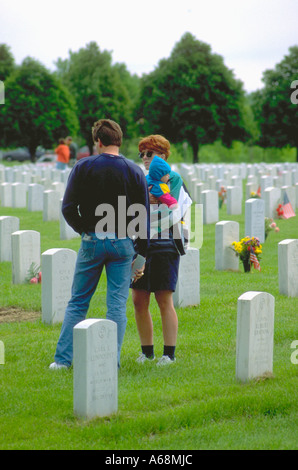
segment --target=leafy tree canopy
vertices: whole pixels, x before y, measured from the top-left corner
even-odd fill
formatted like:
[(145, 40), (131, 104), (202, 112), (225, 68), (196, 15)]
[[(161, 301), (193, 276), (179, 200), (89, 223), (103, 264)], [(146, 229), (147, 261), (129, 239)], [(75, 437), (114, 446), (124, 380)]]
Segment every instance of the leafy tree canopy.
[(55, 145), (58, 139), (69, 134), (76, 134), (78, 130), (78, 122), (76, 117), (74, 101), (68, 91), (56, 77), (37, 61), (28, 56), (23, 62), (9, 77), (5, 83), (5, 105), (0, 107), (0, 139), (3, 145), (10, 146), (27, 146), (30, 152), (32, 161), (34, 161), (35, 151), (38, 145), (49, 147)]
[(131, 78), (124, 64), (117, 64), (113, 67), (111, 53), (107, 51), (101, 51), (95, 42), (91, 42), (85, 48), (81, 48), (78, 52), (70, 52), (70, 58), (63, 61), (59, 59), (56, 64), (57, 68), (57, 73), (62, 79), (75, 98), (77, 105), (81, 133), (90, 149), (92, 151), (93, 144), (91, 130), (94, 122), (101, 118), (107, 118), (112, 119), (119, 123), (125, 136), (130, 128), (134, 105), (133, 92), (134, 83), (129, 79)]
[(298, 160), (298, 104), (292, 102), (291, 96), (296, 91), (291, 86), (294, 81), (298, 80), (298, 46), (289, 47), (289, 53), (272, 70), (266, 70), (263, 74), (264, 87), (256, 92), (252, 94), (252, 105), (256, 118), (259, 122), (261, 132), (260, 137), (259, 144), (264, 147), (281, 147), (289, 145), (297, 148), (297, 162)]
[(198, 150), (200, 145), (213, 142), (220, 139), (227, 145), (231, 145), (233, 140), (244, 140), (248, 138), (249, 134), (245, 127), (244, 114), (245, 98), (242, 83), (234, 78), (233, 72), (224, 65), (222, 57), (216, 54), (212, 53), (209, 45), (197, 40), (190, 33), (186, 33), (175, 46), (169, 58), (161, 60), (155, 70), (142, 78), (141, 101), (139, 111), (139, 117), (143, 123), (142, 130), (146, 133), (161, 133), (174, 142), (188, 141), (193, 150), (193, 161), (198, 162)]
[(9, 76), (13, 71), (15, 67), (15, 63), (14, 58), (11, 52), (9, 47), (5, 44), (0, 44), (0, 80), (4, 82)]

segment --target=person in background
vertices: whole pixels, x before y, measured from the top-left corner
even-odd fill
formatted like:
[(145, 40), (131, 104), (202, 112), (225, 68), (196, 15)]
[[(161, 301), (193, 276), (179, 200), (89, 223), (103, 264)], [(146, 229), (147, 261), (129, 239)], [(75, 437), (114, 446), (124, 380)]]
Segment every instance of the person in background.
[(70, 157), (69, 164), (72, 168), (73, 167), (77, 160), (78, 151), (78, 147), (76, 143), (73, 140), (71, 136), (67, 136), (69, 137), (66, 137), (66, 143), (69, 147), (70, 153)]
[[(107, 286), (106, 305), (107, 309), (106, 318), (117, 323), (118, 364), (120, 368), (120, 353), (127, 323), (126, 308), (133, 264), (133, 258), (136, 253), (146, 258), (149, 238), (149, 216), (150, 210), (148, 189), (145, 175), (139, 166), (118, 153), (122, 142), (122, 130), (116, 122), (108, 119), (102, 119), (93, 124), (92, 133), (98, 154), (79, 160), (71, 170), (62, 204), (62, 212), (67, 222), (77, 233), (81, 234), (81, 245), (77, 257), (70, 301), (67, 306), (54, 358), (55, 362), (50, 365), (50, 369), (70, 368), (73, 358), (73, 327), (85, 319), (91, 299), (96, 289), (104, 267), (106, 272)], [(134, 225), (136, 217), (135, 212), (129, 216), (129, 209), (138, 205), (143, 209), (143, 216), (137, 220), (142, 236), (136, 235)], [(124, 199), (127, 210), (126, 214), (118, 201)], [(143, 276), (141, 269), (136, 278)]]
[(70, 156), (70, 151), (68, 145), (65, 144), (65, 140), (62, 138), (59, 139), (59, 144), (55, 150), (55, 152), (57, 155), (56, 168), (60, 170), (62, 170), (67, 169)]

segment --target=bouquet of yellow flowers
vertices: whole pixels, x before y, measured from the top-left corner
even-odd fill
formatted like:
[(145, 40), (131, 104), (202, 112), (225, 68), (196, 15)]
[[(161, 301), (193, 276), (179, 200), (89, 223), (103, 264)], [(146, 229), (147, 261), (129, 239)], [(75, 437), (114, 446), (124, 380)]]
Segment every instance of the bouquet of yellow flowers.
[(261, 258), (260, 256), (262, 252), (262, 245), (257, 237), (251, 237), (247, 236), (243, 238), (238, 242), (232, 242), (232, 248), (239, 257), (243, 264), (245, 272), (249, 272), (252, 264), (256, 270), (257, 269), (260, 270), (260, 266), (259, 261)]
[(250, 196), (252, 198), (260, 198), (260, 197), (255, 191), (251, 191)]

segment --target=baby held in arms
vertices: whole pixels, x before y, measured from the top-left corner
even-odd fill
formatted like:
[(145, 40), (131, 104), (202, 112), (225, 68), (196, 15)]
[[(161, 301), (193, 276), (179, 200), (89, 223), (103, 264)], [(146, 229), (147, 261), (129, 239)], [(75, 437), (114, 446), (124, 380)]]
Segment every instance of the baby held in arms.
[(150, 193), (157, 198), (160, 203), (166, 204), (169, 208), (173, 209), (178, 206), (177, 200), (171, 196), (169, 187), (167, 184), (170, 176), (171, 168), (167, 162), (158, 156), (154, 156), (149, 168), (149, 173), (146, 177), (149, 189), (151, 186)]

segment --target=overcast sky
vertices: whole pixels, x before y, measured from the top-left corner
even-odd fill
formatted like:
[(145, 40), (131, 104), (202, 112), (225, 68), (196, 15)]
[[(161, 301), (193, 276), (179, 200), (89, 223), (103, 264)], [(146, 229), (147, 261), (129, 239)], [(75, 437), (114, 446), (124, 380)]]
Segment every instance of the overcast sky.
[(190, 32), (199, 40), (209, 44), (213, 52), (222, 55), (226, 66), (234, 71), (234, 75), (244, 83), (244, 89), (250, 92), (262, 87), (262, 72), (273, 67), (288, 53), (289, 46), (298, 45), (298, 0), (179, 0), (71, 0), (16, 0), (12, 1), (0, 0), (0, 42), (9, 45), (18, 65), (27, 55), (37, 59), (50, 69), (54, 71), (54, 63), (59, 57), (67, 59), (70, 50), (74, 52), (94, 40), (102, 50), (111, 51), (113, 62), (125, 63), (129, 71), (140, 75), (151, 72), (157, 65), (160, 59), (169, 57), (174, 46), (185, 32)]

